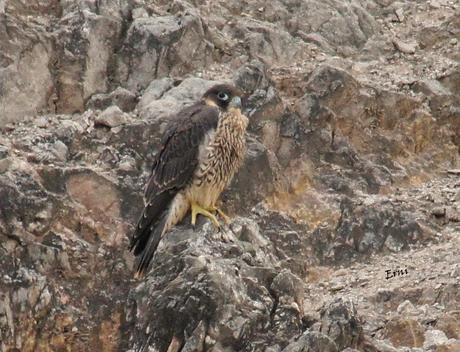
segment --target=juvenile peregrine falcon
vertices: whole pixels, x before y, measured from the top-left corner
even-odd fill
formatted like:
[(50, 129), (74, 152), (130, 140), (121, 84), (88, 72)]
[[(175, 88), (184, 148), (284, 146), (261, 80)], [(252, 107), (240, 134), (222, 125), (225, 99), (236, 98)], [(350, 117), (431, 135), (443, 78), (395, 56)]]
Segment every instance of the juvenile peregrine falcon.
[(241, 112), (241, 94), (235, 87), (223, 84), (214, 86), (205, 93), (200, 101), (180, 111), (166, 129), (162, 139), (161, 147), (154, 161), (151, 174), (145, 189), (145, 207), (140, 217), (129, 247), (137, 258), (137, 274), (142, 275), (147, 270), (160, 241), (167, 231), (182, 220), (191, 209), (191, 221), (194, 226), (198, 214), (206, 216), (219, 228), (219, 224), (215, 215), (216, 211), (227, 223), (229, 218), (215, 205), (223, 190), (227, 187), (235, 173), (242, 163), (246, 151), (245, 136), (248, 120)]

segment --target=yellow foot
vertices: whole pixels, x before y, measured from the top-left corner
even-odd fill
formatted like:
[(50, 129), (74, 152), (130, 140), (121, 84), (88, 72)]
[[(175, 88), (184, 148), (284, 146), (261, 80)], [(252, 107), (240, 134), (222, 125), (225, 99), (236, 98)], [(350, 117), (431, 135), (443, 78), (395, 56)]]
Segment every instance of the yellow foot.
[(229, 225), (231, 221), (230, 217), (225, 214), (221, 209), (215, 206), (214, 206), (209, 209), (212, 211), (216, 211), (223, 219), (226, 224)]
[(208, 210), (201, 207), (197, 204), (193, 202), (191, 207), (192, 213), (191, 222), (193, 226), (195, 226), (196, 220), (197, 215), (200, 214), (205, 216), (211, 220), (214, 225), (218, 228), (220, 228), (220, 225), (215, 216), (209, 211)]

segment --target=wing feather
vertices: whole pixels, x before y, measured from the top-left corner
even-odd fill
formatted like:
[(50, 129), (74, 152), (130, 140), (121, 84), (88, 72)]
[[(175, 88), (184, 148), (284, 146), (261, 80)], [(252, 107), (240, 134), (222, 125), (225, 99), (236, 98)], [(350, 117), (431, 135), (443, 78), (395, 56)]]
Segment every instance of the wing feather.
[(199, 147), (205, 135), (208, 131), (217, 127), (219, 113), (218, 109), (200, 102), (195, 104), (188, 108), (183, 110), (178, 114), (177, 118), (167, 130), (163, 139), (162, 147), (156, 157), (150, 178), (145, 189), (145, 197), (146, 201), (150, 201), (157, 194), (166, 190), (183, 188), (191, 179), (198, 163), (198, 157)]

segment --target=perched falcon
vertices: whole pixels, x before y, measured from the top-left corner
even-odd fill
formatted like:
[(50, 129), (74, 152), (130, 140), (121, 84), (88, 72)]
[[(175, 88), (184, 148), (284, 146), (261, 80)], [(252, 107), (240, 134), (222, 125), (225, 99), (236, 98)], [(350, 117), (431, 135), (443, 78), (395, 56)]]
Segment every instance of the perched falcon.
[(191, 209), (191, 221), (194, 226), (198, 214), (206, 216), (219, 228), (219, 223), (215, 216), (217, 212), (227, 223), (229, 218), (215, 205), (223, 190), (227, 187), (233, 176), (242, 163), (245, 153), (245, 134), (248, 123), (247, 117), (242, 114), (240, 92), (233, 86), (223, 84), (212, 87), (204, 94), (201, 100), (182, 110), (172, 119), (163, 136), (160, 150), (155, 158), (151, 174), (145, 189), (145, 207), (139, 220), (129, 247), (137, 258), (137, 276), (145, 273), (162, 238), (171, 228), (182, 220)]

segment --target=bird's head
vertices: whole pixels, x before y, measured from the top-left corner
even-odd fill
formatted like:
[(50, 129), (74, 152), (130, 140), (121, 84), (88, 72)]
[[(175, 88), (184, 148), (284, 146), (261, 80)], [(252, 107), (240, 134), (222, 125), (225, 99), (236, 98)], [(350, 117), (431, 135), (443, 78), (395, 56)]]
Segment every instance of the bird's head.
[(205, 92), (202, 98), (206, 104), (216, 106), (224, 110), (231, 108), (242, 109), (242, 104), (241, 100), (242, 92), (234, 86), (227, 84), (220, 84), (214, 86)]

